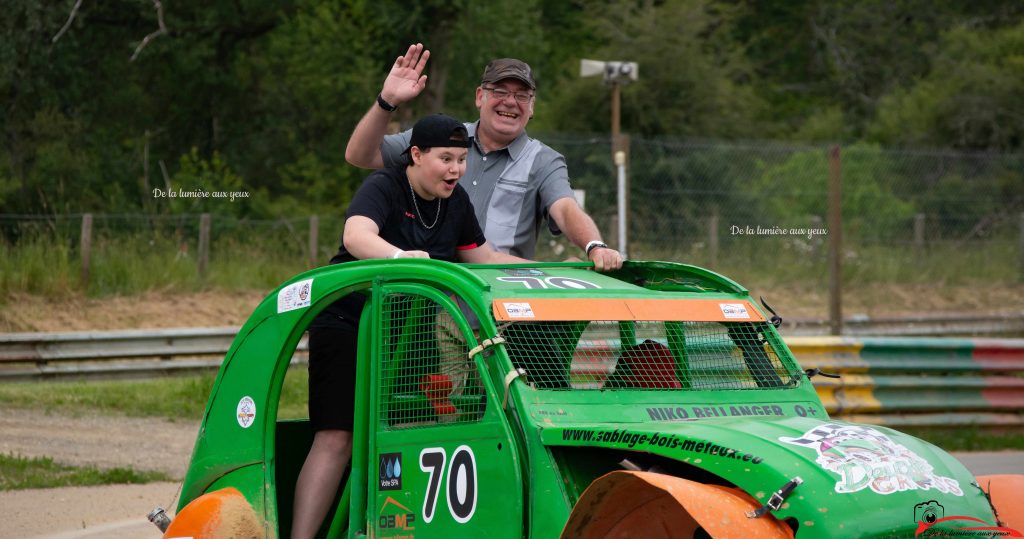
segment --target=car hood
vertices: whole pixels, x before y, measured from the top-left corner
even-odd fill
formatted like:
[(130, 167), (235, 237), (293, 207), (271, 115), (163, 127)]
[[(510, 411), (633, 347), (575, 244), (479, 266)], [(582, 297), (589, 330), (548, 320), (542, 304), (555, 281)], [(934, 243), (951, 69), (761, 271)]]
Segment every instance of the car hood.
[(948, 453), (929, 443), (888, 428), (837, 421), (795, 417), (754, 420), (731, 417), (672, 423), (559, 425), (542, 427), (541, 438), (546, 445), (596, 447), (651, 453), (677, 460), (707, 471), (740, 488), (759, 501), (767, 502), (773, 493), (798, 476), (802, 480), (775, 514), (780, 519), (793, 518), (798, 526), (798, 537), (865, 536), (913, 534), (918, 520), (929, 507), (947, 516), (962, 515), (995, 522), (988, 502), (969, 471)]

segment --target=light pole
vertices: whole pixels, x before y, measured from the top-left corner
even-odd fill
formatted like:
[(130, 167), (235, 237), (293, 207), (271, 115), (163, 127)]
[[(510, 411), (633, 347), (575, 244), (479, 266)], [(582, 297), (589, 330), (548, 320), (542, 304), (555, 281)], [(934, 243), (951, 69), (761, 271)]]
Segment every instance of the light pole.
[(621, 106), (621, 85), (638, 80), (638, 64), (634, 62), (613, 61), (609, 62), (582, 59), (580, 73), (582, 77), (602, 75), (605, 83), (611, 85), (611, 132), (613, 161), (617, 168), (618, 212), (618, 249), (624, 257), (627, 256), (627, 232), (628, 188), (626, 172), (626, 167), (628, 147), (620, 133)]

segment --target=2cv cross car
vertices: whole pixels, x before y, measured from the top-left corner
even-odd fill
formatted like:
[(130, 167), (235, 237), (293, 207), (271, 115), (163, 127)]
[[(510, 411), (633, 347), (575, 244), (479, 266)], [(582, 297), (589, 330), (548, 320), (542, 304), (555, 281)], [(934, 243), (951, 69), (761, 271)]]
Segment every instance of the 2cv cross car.
[(830, 419), (812, 384), (813, 371), (802, 370), (767, 315), (740, 284), (702, 268), (666, 262), (628, 262), (618, 272), (596, 273), (585, 262), (519, 266), (471, 266), (428, 260), (367, 260), (322, 268), (296, 276), (263, 301), (239, 332), (220, 369), (199, 432), (176, 515), (164, 537), (289, 537), (294, 483), (312, 441), (307, 420), (278, 420), (279, 395), (294, 352), (314, 315), (342, 296), (356, 291), (369, 296), (360, 327), (353, 461), (320, 534), (327, 537), (417, 538), (494, 537), (909, 537), (967, 531), (1020, 536), (1024, 476), (977, 477), (938, 447), (888, 428)]

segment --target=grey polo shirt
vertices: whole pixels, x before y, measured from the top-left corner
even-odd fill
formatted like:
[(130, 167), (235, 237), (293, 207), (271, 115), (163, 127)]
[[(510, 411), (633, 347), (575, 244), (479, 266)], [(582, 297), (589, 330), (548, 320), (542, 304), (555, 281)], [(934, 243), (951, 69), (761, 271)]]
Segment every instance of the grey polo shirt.
[[(478, 220), (488, 241), (498, 250), (529, 259), (533, 259), (541, 222), (546, 220), (550, 231), (556, 235), (562, 233), (549, 215), (550, 206), (559, 199), (574, 197), (568, 178), (566, 162), (562, 155), (541, 142), (531, 138), (524, 132), (505, 148), (485, 154), (475, 138), (476, 123), (465, 123), (472, 142), (468, 153), (466, 174), (459, 182), (469, 194)], [(403, 152), (408, 148), (411, 130), (386, 136), (381, 145), (381, 153), (385, 166), (399, 166), (407, 163)]]

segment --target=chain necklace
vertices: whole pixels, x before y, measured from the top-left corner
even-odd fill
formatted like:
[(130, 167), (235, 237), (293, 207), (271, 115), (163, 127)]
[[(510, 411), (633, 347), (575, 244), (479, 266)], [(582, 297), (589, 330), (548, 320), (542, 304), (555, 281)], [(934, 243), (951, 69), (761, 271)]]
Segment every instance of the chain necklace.
[(438, 203), (437, 212), (434, 221), (431, 225), (427, 225), (423, 219), (421, 210), (418, 207), (416, 200), (417, 196), (410, 182), (409, 184), (416, 215), (421, 224), (428, 230), (433, 228), (438, 222), (441, 210), (441, 200), (438, 196)]

